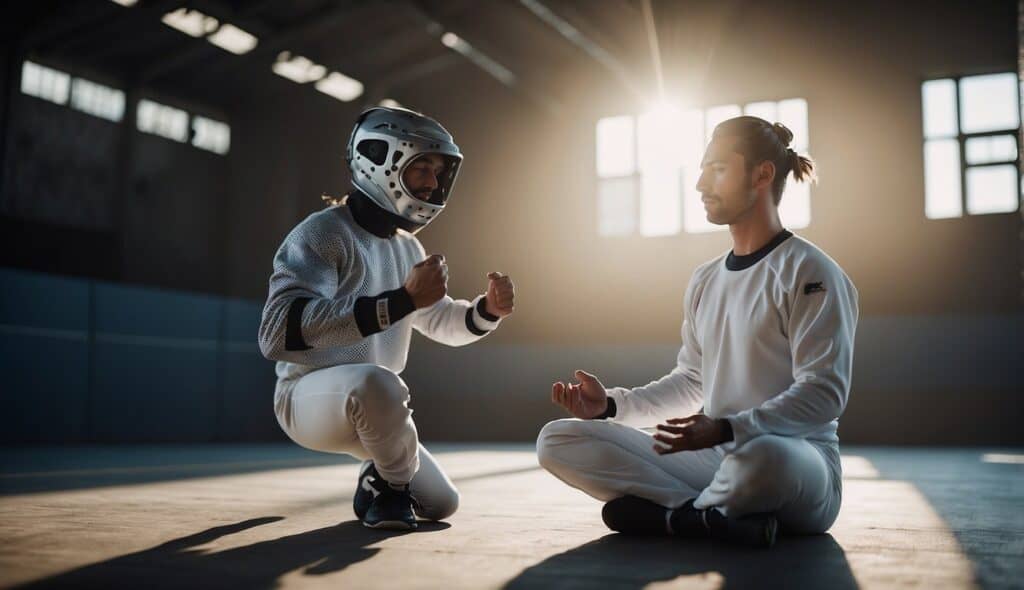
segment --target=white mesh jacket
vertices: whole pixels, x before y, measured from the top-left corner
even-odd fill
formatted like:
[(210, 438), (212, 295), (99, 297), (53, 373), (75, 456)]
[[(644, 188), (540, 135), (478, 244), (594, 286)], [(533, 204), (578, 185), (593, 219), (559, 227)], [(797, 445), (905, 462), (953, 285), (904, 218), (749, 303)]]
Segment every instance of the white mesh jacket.
[(473, 302), (445, 297), (430, 307), (414, 310), (411, 299), (402, 286), (412, 266), (426, 258), (424, 248), (412, 234), (390, 227), (380, 228), (378, 211), (364, 199), (349, 198), (345, 204), (329, 207), (307, 217), (288, 234), (276, 254), (259, 332), (260, 349), (266, 358), (277, 361), (277, 398), (302, 376), (318, 368), (346, 364), (373, 363), (399, 373), (404, 370), (413, 328), (434, 340), (454, 347), (477, 341), (498, 326), (499, 320), (486, 312), (481, 294)]

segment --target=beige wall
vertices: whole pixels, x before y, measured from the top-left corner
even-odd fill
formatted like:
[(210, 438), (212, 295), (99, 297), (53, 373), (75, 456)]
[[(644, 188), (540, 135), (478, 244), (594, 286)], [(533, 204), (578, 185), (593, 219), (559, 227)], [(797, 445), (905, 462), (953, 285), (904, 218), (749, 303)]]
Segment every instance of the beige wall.
[[(925, 218), (919, 83), (928, 76), (1015, 69), (1016, 44), (1014, 10), (965, 2), (959, 10), (932, 7), (935, 18), (922, 19), (922, 4), (891, 15), (856, 2), (857, 8), (819, 10), (803, 14), (741, 9), (730, 17), (707, 71), (705, 85), (688, 90), (703, 96), (694, 102), (704, 105), (801, 96), (809, 102), (810, 150), (820, 166), (821, 184), (813, 190), (811, 226), (797, 232), (820, 245), (844, 267), (860, 290), (863, 315), (1002, 312), (1020, 309), (1020, 216), (1009, 214), (932, 221)], [(520, 310), (494, 340), (519, 343), (594, 343), (671, 342), (677, 339), (682, 293), (694, 266), (730, 248), (728, 234), (682, 235), (660, 238), (603, 238), (596, 235), (593, 159), (593, 123), (600, 116), (628, 112), (629, 104), (620, 93), (589, 95), (585, 87), (562, 118), (551, 119), (506, 96), (484, 105), (458, 90), (459, 76), (449, 78), (456, 100), (424, 101), (429, 110), (452, 127), (468, 158), (449, 211), (420, 235), (429, 250), (445, 252), (452, 267), (452, 291), (467, 295), (483, 287), (483, 273), (492, 268), (512, 273), (518, 286)], [(688, 61), (669, 55), (666, 67)], [(471, 76), (466, 85), (489, 83)]]

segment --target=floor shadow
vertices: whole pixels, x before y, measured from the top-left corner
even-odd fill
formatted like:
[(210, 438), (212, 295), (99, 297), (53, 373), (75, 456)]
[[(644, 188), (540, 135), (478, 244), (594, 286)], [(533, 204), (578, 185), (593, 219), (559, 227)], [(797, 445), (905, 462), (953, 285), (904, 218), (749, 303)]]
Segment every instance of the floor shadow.
[(229, 525), (215, 527), (144, 550), (82, 567), (16, 587), (21, 589), (54, 588), (233, 588), (270, 589), (279, 587), (278, 580), (285, 574), (298, 570), (307, 576), (317, 576), (340, 571), (353, 564), (374, 556), (381, 549), (369, 547), (383, 539), (404, 534), (420, 534), (443, 530), (450, 527), (448, 523), (422, 522), (416, 532), (379, 531), (366, 528), (357, 520), (222, 551), (208, 552), (198, 547), (220, 538), (255, 527), (284, 520), (279, 516), (252, 519)]
[(682, 576), (722, 576), (720, 588), (826, 588), (839, 590), (858, 587), (843, 551), (830, 535), (781, 538), (771, 550), (739, 548), (710, 541), (691, 541), (660, 537), (635, 537), (616, 534), (609, 535), (547, 559), (525, 570), (504, 586), (505, 590), (521, 590), (539, 588), (610, 588), (641, 589), (653, 582), (666, 582)]
[[(1020, 588), (1024, 578), (1024, 555), (1022, 539), (1024, 531), (1024, 464), (985, 461), (986, 449), (922, 449), (893, 447), (857, 448), (854, 453), (869, 460), (882, 480), (909, 482), (921, 493), (938, 516), (946, 523), (960, 550), (970, 562), (976, 583), (983, 588)], [(994, 453), (1006, 453), (1016, 456), (1024, 456), (1024, 449), (994, 449)]]

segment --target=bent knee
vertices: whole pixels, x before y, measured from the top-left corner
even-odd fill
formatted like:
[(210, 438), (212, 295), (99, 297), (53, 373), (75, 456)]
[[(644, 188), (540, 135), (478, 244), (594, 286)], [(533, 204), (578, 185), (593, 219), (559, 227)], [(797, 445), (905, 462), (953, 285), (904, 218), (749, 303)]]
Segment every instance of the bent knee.
[(364, 370), (350, 395), (354, 399), (365, 405), (378, 406), (390, 406), (406, 404), (409, 397), (409, 391), (403, 380), (394, 372), (384, 367), (373, 365)]
[(416, 511), (418, 516), (426, 520), (437, 521), (443, 520), (453, 515), (458, 509), (460, 502), (460, 495), (457, 490), (452, 489), (443, 498), (435, 499), (428, 504), (420, 504), (419, 509)]
[(794, 456), (793, 441), (785, 437), (773, 435), (762, 435), (751, 440), (733, 453), (730, 458), (735, 464), (737, 481), (744, 487), (753, 490), (780, 485), (797, 477), (798, 462)]
[(538, 435), (536, 446), (538, 461), (542, 467), (550, 471), (557, 465), (561, 463), (560, 456), (567, 447), (579, 439), (588, 435), (587, 431), (592, 423), (584, 420), (570, 418), (556, 420), (548, 423), (543, 427)]

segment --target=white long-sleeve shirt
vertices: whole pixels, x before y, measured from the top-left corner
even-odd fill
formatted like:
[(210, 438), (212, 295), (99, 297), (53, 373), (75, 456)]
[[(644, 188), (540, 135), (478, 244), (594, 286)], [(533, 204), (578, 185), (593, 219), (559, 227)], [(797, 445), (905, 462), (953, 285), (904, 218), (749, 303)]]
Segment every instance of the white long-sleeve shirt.
[(728, 419), (734, 432), (734, 448), (761, 434), (775, 434), (836, 443), (838, 420), (846, 405), (850, 388), (855, 331), (858, 315), (858, 290), (834, 260), (809, 241), (784, 231), (760, 251), (742, 257), (727, 253), (695, 269), (684, 298), (685, 317), (682, 327), (682, 343), (675, 368), (666, 376), (643, 387), (609, 389), (617, 407), (613, 420), (640, 427), (650, 427), (669, 418), (690, 416), (702, 409), (708, 417)]
[(452, 346), (460, 346), (476, 341), (497, 327), (499, 322), (486, 319), (480, 314), (480, 296), (473, 301), (455, 300), (447, 295), (430, 307), (418, 309), (392, 322), (388, 315), (389, 304), (394, 318), (397, 293), (414, 265), (426, 258), (424, 248), (413, 235), (400, 230), (390, 237), (380, 237), (357, 223), (349, 205), (342, 204), (313, 213), (292, 230), (277, 251), (259, 332), (259, 345), (265, 357), (277, 361), (278, 397), (304, 375), (318, 368), (346, 364), (373, 363), (401, 374), (405, 367), (413, 328), (433, 340)]

